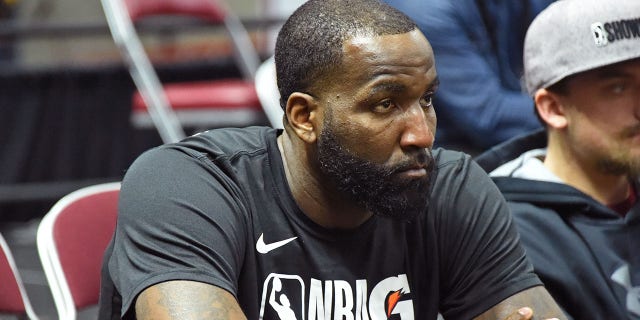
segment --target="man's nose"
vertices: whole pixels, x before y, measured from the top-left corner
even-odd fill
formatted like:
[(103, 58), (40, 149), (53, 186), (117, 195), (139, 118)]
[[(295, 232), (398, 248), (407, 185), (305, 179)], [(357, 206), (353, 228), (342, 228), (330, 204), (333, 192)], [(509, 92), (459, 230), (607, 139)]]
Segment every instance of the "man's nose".
[(406, 110), (405, 119), (405, 128), (401, 138), (400, 144), (402, 148), (418, 148), (423, 149), (432, 147), (434, 142), (434, 135), (433, 128), (431, 128), (424, 109), (419, 104), (415, 104), (410, 109)]

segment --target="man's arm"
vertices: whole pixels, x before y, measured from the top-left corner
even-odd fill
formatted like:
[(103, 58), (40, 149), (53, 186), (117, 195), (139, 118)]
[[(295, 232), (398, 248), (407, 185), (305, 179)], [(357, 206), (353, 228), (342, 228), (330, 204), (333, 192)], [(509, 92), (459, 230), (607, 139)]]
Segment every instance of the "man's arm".
[(518, 310), (525, 305), (533, 310), (534, 317), (530, 319), (568, 319), (554, 300), (543, 286), (537, 286), (525, 290), (511, 296), (494, 306), (474, 319), (479, 320), (512, 319), (520, 319), (513, 311)]
[(209, 284), (192, 281), (169, 281), (154, 285), (144, 290), (137, 298), (135, 304), (136, 320), (173, 320), (182, 319), (186, 320), (195, 319), (228, 320), (247, 320), (236, 299), (232, 294), (225, 290)]

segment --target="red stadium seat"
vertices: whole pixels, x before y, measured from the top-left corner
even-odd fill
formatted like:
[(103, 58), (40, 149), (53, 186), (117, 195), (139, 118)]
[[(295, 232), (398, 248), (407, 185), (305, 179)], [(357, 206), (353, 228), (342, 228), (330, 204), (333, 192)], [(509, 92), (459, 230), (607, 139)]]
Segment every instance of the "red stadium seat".
[(117, 205), (120, 186), (120, 182), (113, 182), (86, 187), (71, 193), (60, 199), (43, 218), (38, 227), (37, 234), (37, 248), (47, 281), (51, 289), (58, 316), (60, 320), (76, 319), (77, 310), (98, 304), (100, 288), (100, 276), (103, 254), (115, 230), (117, 214)]
[(26, 316), (27, 319), (37, 320), (38, 318), (33, 309), (24, 287), (11, 252), (4, 238), (0, 235), (0, 318), (3, 318), (1, 314), (9, 314), (21, 317)]
[[(184, 137), (184, 126), (203, 128), (222, 126), (243, 126), (264, 123), (266, 119), (255, 90), (253, 81), (260, 59), (247, 31), (237, 17), (217, 0), (101, 0), (102, 5), (113, 37), (123, 56), (138, 90), (134, 95), (132, 103), (132, 118), (134, 125), (143, 126), (154, 125), (164, 142), (174, 142)], [(161, 84), (154, 67), (142, 44), (135, 26), (145, 19), (159, 18), (169, 16), (190, 17), (206, 23), (224, 26), (234, 47), (234, 58), (244, 78), (218, 80), (201, 82)]]

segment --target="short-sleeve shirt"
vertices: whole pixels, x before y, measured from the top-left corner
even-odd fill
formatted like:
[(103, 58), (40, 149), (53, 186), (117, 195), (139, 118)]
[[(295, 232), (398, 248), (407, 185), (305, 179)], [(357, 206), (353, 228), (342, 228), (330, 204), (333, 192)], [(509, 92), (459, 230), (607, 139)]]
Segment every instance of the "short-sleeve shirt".
[(439, 311), (447, 319), (470, 319), (517, 292), (541, 284), (524, 254), (504, 200), (491, 180), (466, 154), (438, 149), (433, 152), (437, 167), (433, 173), (428, 209), (413, 220), (401, 220), (375, 215), (357, 228), (346, 230), (327, 229), (313, 222), (297, 205), (288, 186), (276, 138), (282, 131), (268, 128), (252, 127), (241, 129), (216, 129), (189, 138), (179, 143), (160, 146), (141, 155), (128, 170), (122, 183), (117, 228), (113, 241), (105, 256), (101, 302), (101, 319), (133, 318), (134, 300), (145, 288), (161, 282), (173, 280), (191, 280), (210, 284), (226, 290), (235, 296), (248, 319), (372, 319), (435, 319)]

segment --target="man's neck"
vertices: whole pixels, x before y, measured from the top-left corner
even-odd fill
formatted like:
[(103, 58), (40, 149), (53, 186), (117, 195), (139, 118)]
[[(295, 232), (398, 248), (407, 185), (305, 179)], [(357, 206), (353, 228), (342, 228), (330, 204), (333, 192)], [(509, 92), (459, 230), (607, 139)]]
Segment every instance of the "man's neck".
[(277, 139), (278, 145), (281, 155), (288, 185), (297, 204), (304, 213), (313, 221), (321, 226), (331, 229), (350, 229), (355, 228), (368, 220), (373, 215), (329, 187), (333, 184), (323, 180), (318, 170), (313, 169), (312, 161), (307, 157), (308, 151), (304, 149), (305, 145), (300, 141), (293, 141), (296, 137), (291, 137), (286, 130)]

